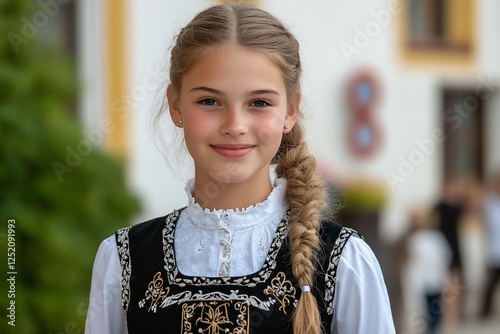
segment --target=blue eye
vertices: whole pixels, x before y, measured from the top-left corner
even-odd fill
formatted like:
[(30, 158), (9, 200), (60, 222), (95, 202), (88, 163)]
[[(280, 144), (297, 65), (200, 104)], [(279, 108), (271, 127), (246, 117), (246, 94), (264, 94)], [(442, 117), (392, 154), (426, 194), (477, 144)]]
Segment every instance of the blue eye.
[(205, 99), (202, 100), (198, 102), (200, 103), (200, 104), (208, 106), (215, 106), (219, 105), (217, 101), (213, 99), (209, 98)]
[(261, 108), (270, 106), (271, 105), (267, 102), (263, 100), (256, 100), (251, 103), (251, 105), (252, 105), (256, 107)]

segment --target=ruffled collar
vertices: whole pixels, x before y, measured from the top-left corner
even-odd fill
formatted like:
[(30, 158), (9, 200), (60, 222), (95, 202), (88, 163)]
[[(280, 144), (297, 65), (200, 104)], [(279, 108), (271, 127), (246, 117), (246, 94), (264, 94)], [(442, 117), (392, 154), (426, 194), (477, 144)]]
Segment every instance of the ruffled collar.
[(240, 209), (216, 210), (202, 209), (200, 205), (196, 203), (192, 195), (194, 187), (194, 179), (189, 180), (185, 188), (186, 193), (188, 197), (188, 205), (186, 209), (188, 216), (192, 223), (201, 228), (210, 229), (222, 229), (221, 222), (223, 221), (232, 229), (239, 229), (259, 224), (280, 221), (286, 212), (288, 208), (285, 198), (286, 180), (282, 178), (275, 178), (273, 188), (266, 200), (255, 205)]

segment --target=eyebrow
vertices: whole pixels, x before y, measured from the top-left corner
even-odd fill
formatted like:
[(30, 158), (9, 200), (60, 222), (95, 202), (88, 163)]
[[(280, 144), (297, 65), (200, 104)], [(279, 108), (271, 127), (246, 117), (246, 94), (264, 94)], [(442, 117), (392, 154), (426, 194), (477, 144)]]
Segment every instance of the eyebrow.
[[(202, 86), (200, 87), (196, 87), (192, 89), (191, 88), (191, 92), (200, 91), (205, 91), (210, 93), (219, 95), (223, 96), (226, 94), (221, 91), (213, 88), (211, 88)], [(255, 90), (248, 93), (249, 96), (267, 94), (272, 94), (280, 96), (279, 92), (275, 90), (269, 89), (261, 89), (259, 90)]]

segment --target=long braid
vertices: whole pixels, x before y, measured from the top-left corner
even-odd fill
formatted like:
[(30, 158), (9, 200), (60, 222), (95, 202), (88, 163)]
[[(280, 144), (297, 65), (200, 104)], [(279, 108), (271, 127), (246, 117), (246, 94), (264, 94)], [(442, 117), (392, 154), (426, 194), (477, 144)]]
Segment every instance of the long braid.
[[(309, 153), (307, 145), (304, 140), (301, 126), (298, 122), (290, 133), (284, 135), (281, 145), (276, 158), (277, 162), (276, 170), (278, 177), (284, 177), (287, 181), (286, 198), (291, 211), (289, 230), (288, 235), (292, 267), (292, 273), (298, 281), (300, 286), (313, 286), (316, 257), (320, 246), (320, 242), (318, 233), (320, 226), (321, 211), (326, 207), (326, 194), (323, 182), (316, 172), (316, 162), (314, 157)], [(311, 292), (302, 293), (293, 316), (293, 334), (316, 334), (321, 332), (321, 323), (317, 301)]]

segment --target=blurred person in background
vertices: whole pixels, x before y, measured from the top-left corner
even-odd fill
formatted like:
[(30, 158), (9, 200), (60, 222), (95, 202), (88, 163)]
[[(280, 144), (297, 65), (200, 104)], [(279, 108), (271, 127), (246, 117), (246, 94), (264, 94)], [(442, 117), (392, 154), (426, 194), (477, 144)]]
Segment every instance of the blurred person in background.
[(485, 211), (485, 216), (488, 251), (488, 264), (490, 272), (490, 277), (485, 289), (483, 306), (481, 314), (483, 318), (490, 317), (493, 312), (493, 307), (492, 307), (495, 290), (500, 280), (500, 170), (494, 176), (492, 180), (491, 189), (486, 198), (484, 207)]
[(460, 222), (459, 240), (463, 263), (463, 277), (465, 286), (463, 308), (465, 319), (473, 319), (480, 313), (482, 293), (486, 274), (486, 266), (484, 244), (484, 212), (483, 208), (484, 204), (484, 191), (483, 184), (479, 181), (477, 177), (471, 177), (467, 179), (464, 195), (464, 207)]
[(452, 253), (447, 241), (441, 232), (436, 229), (436, 219), (430, 215), (429, 210), (420, 208), (412, 210), (410, 214), (410, 231), (406, 238), (405, 259), (402, 269), (402, 283), (404, 294), (405, 307), (410, 328), (406, 329), (411, 333), (427, 333), (432, 334), (437, 333), (445, 306), (442, 299), (449, 266), (452, 259)]
[[(435, 207), (433, 214), (437, 220), (437, 227), (443, 234), (447, 241), (451, 251), (451, 260), (449, 268), (449, 281), (452, 286), (459, 287), (462, 283), (463, 278), (462, 265), (462, 257), (460, 249), (459, 236), (459, 225), (463, 211), (463, 193), (460, 181), (457, 177), (447, 176), (445, 180), (443, 187), (441, 198)], [(458, 323), (462, 318), (461, 311), (461, 297), (458, 293), (453, 300), (448, 301), (444, 318), (448, 327), (452, 327)]]

